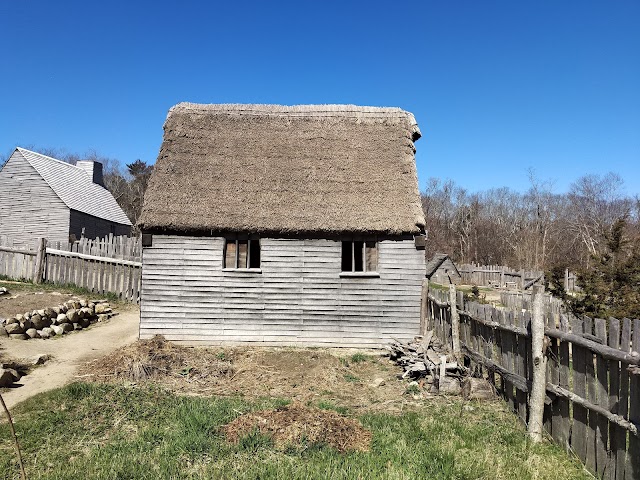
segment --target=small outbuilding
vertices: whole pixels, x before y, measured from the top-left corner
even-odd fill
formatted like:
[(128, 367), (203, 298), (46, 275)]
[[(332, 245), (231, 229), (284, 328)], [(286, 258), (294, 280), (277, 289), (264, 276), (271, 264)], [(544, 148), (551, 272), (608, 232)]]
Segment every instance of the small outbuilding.
[(143, 256), (140, 335), (144, 339), (160, 333), (170, 340), (204, 344), (237, 343), (378, 347), (395, 338), (408, 339), (419, 333), (422, 283), (425, 277), (424, 240), (425, 224), (418, 187), (414, 142), (421, 136), (413, 115), (400, 109), (341, 105), (204, 105), (183, 103), (171, 108), (165, 123), (163, 143), (146, 193), (139, 225), (143, 233)]
[(432, 258), (426, 265), (426, 277), (432, 282), (444, 285), (453, 284), (460, 284), (462, 277), (455, 264), (447, 254), (437, 253)]
[(19, 243), (32, 243), (32, 239), (39, 237), (47, 238), (51, 242), (65, 242), (82, 237), (93, 238), (109, 235), (130, 235), (132, 224), (109, 191), (104, 187), (101, 162), (81, 161), (74, 165), (22, 148), (17, 148), (0, 170), (0, 234), (10, 236)]

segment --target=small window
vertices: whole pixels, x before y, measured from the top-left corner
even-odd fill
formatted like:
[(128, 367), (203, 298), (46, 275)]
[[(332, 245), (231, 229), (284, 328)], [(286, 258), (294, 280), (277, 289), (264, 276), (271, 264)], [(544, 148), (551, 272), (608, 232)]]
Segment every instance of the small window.
[(257, 239), (232, 239), (226, 238), (225, 242), (224, 263), (223, 268), (230, 269), (260, 269), (260, 241)]
[(342, 241), (342, 272), (376, 272), (378, 263), (377, 244), (375, 241)]

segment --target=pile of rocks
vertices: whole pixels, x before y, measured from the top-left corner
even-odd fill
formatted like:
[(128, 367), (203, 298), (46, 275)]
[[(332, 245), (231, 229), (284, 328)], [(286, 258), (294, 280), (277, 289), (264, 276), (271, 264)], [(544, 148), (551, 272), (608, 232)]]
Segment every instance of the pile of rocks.
[(49, 338), (89, 327), (92, 323), (104, 321), (114, 315), (109, 303), (105, 300), (88, 301), (84, 299), (72, 299), (55, 307), (35, 310), (6, 319), (0, 319), (0, 336), (8, 336), (15, 339)]

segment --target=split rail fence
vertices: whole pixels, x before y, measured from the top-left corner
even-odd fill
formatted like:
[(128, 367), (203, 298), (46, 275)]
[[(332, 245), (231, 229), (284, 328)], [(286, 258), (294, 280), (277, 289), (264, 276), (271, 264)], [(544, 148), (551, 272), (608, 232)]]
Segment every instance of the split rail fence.
[[(455, 351), (457, 347), (466, 364), (476, 373), (485, 375), (523, 422), (528, 423), (532, 417), (531, 395), (534, 364), (546, 363), (546, 395), (542, 412), (544, 428), (554, 441), (575, 453), (598, 478), (625, 480), (640, 479), (640, 353), (640, 320), (623, 319), (573, 318), (539, 309), (539, 313), (520, 309), (516, 310), (469, 302), (452, 285), (450, 292), (435, 290), (428, 293), (426, 326)], [(538, 358), (532, 350), (532, 313), (538, 316), (536, 324), (544, 322), (544, 349)]]
[(136, 238), (108, 236), (102, 239), (90, 240), (84, 238), (74, 243), (48, 242), (43, 238), (26, 245), (22, 241), (17, 247), (15, 239), (0, 236), (0, 275), (10, 278), (31, 280), (36, 284), (44, 281), (63, 284), (72, 284), (98, 294), (112, 293), (124, 300), (139, 303), (141, 283), (141, 241)]

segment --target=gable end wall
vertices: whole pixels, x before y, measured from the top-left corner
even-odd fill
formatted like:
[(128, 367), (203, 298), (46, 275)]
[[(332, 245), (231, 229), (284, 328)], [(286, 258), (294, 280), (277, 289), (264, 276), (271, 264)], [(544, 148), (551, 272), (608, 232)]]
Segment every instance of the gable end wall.
[(0, 235), (6, 235), (15, 239), (17, 244), (32, 244), (34, 239), (38, 237), (44, 237), (54, 241), (67, 242), (69, 229), (69, 209), (31, 165), (16, 150), (0, 172)]

